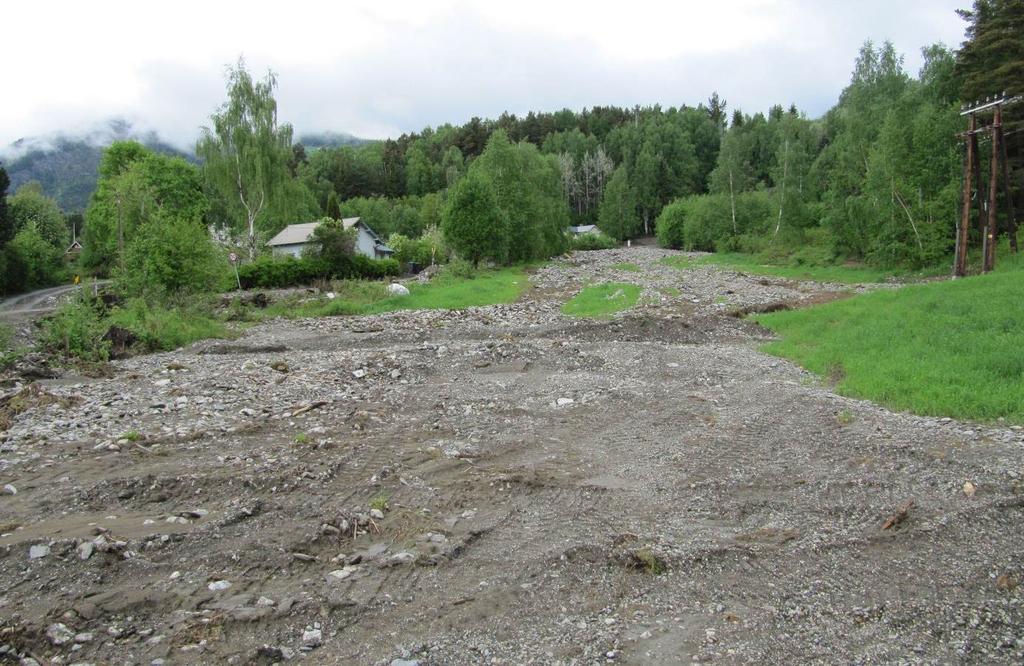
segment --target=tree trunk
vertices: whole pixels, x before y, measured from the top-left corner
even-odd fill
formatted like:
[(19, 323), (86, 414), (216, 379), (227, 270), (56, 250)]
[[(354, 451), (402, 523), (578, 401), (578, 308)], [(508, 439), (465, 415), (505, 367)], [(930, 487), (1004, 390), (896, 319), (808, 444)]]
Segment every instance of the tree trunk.
[(781, 188), (779, 210), (777, 225), (774, 231), (772, 239), (770, 244), (774, 242), (780, 230), (783, 214), (786, 181), (788, 170), (788, 148), (789, 142), (786, 138), (784, 146), (784, 162), (783, 175), (781, 184)]
[(733, 186), (733, 173), (730, 167), (729, 174), (730, 198), (732, 221), (732, 223), (734, 234), (738, 234), (736, 219), (735, 202)]

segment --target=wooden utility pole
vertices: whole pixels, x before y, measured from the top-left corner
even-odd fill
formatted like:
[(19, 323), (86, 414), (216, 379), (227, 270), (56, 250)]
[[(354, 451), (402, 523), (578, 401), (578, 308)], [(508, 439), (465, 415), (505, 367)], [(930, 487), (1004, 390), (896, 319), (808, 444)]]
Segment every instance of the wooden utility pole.
[[(968, 115), (968, 130), (960, 136), (966, 140), (966, 149), (960, 219), (958, 224), (953, 272), (954, 278), (967, 275), (967, 260), (972, 212), (972, 197), (976, 190), (978, 201), (978, 225), (982, 240), (982, 273), (994, 270), (998, 237), (998, 221), (997, 200), (1000, 176), (1002, 176), (1004, 192), (1007, 201), (1008, 221), (1007, 227), (1012, 252), (1017, 252), (1016, 224), (1002, 126), (1002, 108), (1022, 100), (1021, 96), (1010, 97), (1004, 93), (962, 108), (960, 116)], [(988, 134), (992, 140), (987, 193), (985, 197), (982, 184), (978, 134)], [(978, 127), (977, 114), (992, 111), (993, 120), (991, 125)]]
[(975, 134), (977, 123), (975, 115), (971, 113), (968, 123), (968, 129), (969, 137), (966, 143), (966, 155), (964, 167), (961, 216), (958, 224), (956, 244), (956, 253), (954, 269), (954, 277), (962, 277), (966, 275), (967, 259), (967, 251), (969, 236), (969, 226), (972, 204), (971, 199), (972, 189), (972, 179), (974, 172), (973, 165), (975, 161), (975, 149), (976, 139)]
[(991, 128), (992, 146), (991, 146), (989, 188), (988, 197), (988, 222), (983, 245), (984, 251), (982, 272), (986, 273), (994, 270), (996, 244), (998, 236), (997, 203), (999, 172), (999, 160), (1000, 152), (998, 144), (999, 132), (1001, 125), (1001, 104), (995, 107), (993, 124)]

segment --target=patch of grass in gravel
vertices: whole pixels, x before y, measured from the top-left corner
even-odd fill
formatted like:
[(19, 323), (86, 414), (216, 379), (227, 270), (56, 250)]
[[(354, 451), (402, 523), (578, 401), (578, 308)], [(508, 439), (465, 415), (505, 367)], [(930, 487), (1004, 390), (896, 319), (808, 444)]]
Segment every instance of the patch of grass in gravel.
[(1012, 423), (1024, 424), (1024, 355), (1020, 352), (1024, 335), (1024, 270), (1024, 260), (1007, 258), (1000, 272), (954, 281), (945, 281), (875, 292), (806, 309), (759, 315), (755, 319), (781, 336), (781, 340), (764, 346), (768, 353), (789, 358), (834, 382), (838, 393), (872, 400), (889, 407), (929, 415), (988, 421), (1003, 418)]
[(622, 262), (611, 265), (611, 268), (614, 269), (629, 272), (641, 272), (641, 268), (637, 264), (630, 262)]
[(635, 305), (641, 295), (641, 288), (637, 285), (626, 283), (607, 283), (586, 287), (578, 294), (563, 306), (562, 311), (566, 315), (582, 317), (607, 317), (614, 313), (627, 309)]
[(295, 317), (306, 317), (374, 314), (402, 310), (433, 309), (457, 309), (515, 302), (529, 285), (529, 280), (523, 267), (513, 267), (497, 270), (481, 271), (473, 277), (458, 277), (441, 274), (426, 284), (413, 283), (407, 284), (410, 294), (405, 296), (389, 296), (385, 283), (355, 281), (337, 286), (336, 297), (331, 300), (322, 299), (296, 306), (283, 304), (279, 309), (268, 308), (268, 316), (281, 315)]

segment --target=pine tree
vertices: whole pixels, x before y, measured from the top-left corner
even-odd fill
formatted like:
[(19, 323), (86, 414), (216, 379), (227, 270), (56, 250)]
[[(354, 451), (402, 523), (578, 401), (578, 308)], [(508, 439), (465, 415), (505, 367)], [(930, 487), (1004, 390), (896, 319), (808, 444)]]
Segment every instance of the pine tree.
[(342, 220), (342, 213), (338, 197), (336, 192), (332, 190), (328, 196), (326, 207), (326, 214), (330, 219), (337, 220)]

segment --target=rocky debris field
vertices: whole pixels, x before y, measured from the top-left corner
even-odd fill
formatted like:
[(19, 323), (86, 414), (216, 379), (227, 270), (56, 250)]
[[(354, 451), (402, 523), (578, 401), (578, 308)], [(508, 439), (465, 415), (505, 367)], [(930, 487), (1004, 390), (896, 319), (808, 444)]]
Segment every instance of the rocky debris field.
[[(576, 254), (536, 270), (523, 300), (503, 306), (263, 323), (233, 341), (207, 341), (179, 351), (116, 361), (112, 377), (8, 382), (0, 397), (0, 661), (30, 664), (354, 663), (393, 664), (801, 663), (805, 662), (1018, 663), (1024, 658), (1024, 611), (1021, 594), (1024, 431), (901, 414), (838, 395), (796, 366), (756, 351), (769, 333), (734, 313), (832, 299), (851, 287), (759, 278), (701, 265), (682, 270), (659, 263), (666, 250), (636, 248)], [(638, 306), (605, 320), (575, 320), (560, 314), (560, 306), (585, 284), (635, 282), (644, 289)]]

